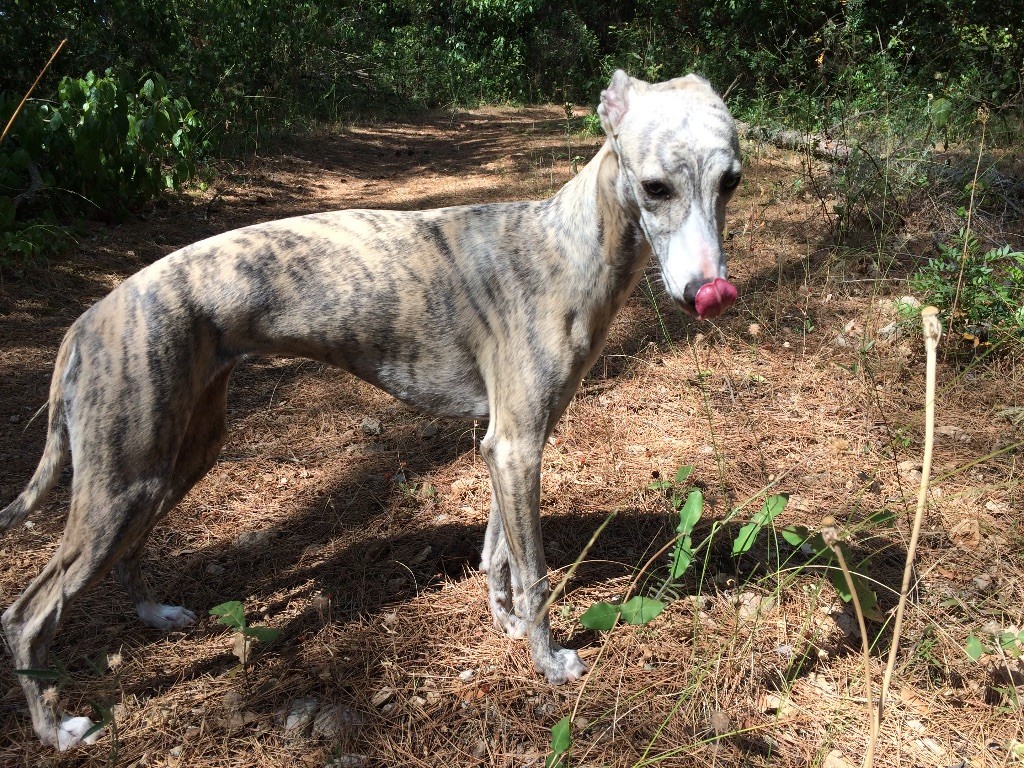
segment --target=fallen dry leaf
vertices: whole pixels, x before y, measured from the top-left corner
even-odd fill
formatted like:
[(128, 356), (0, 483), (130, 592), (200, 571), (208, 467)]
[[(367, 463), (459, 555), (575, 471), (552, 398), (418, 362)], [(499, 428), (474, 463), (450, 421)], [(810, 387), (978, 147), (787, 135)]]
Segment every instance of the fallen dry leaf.
[(969, 518), (961, 521), (955, 525), (949, 532), (950, 538), (956, 545), (966, 549), (975, 549), (981, 542), (981, 535), (978, 518)]
[(822, 762), (822, 768), (855, 768), (854, 764), (847, 760), (840, 750), (831, 750)]

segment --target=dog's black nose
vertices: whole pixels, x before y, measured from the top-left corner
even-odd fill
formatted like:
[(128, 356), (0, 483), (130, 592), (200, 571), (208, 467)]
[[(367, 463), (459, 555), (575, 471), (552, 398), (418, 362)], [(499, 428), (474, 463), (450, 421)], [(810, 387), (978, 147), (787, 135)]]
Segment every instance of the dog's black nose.
[(713, 282), (713, 278), (702, 278), (689, 282), (685, 287), (683, 293), (683, 301), (691, 308), (695, 308), (697, 295), (700, 289), (705, 285)]

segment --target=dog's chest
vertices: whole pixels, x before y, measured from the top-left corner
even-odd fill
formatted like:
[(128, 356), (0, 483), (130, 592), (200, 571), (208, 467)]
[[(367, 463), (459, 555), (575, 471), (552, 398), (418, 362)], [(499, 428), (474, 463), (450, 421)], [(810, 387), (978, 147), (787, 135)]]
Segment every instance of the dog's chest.
[(423, 360), (419, 366), (406, 361), (382, 363), (372, 373), (358, 372), (362, 376), (413, 408), (437, 416), (451, 418), (487, 418), (489, 413), (487, 392), (483, 381), (478, 372), (470, 368), (449, 366), (438, 360)]

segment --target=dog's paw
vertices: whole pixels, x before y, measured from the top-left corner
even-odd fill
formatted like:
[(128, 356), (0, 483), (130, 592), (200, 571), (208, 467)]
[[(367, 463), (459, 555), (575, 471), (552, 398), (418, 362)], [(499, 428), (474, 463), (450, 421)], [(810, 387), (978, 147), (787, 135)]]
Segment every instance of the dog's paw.
[(516, 614), (504, 610), (494, 612), (494, 623), (499, 628), (509, 637), (515, 639), (522, 639), (528, 636), (528, 628), (526, 622)]
[(145, 602), (136, 606), (137, 613), (142, 622), (150, 627), (163, 630), (181, 629), (190, 625), (196, 620), (196, 615), (184, 607)]
[(587, 667), (581, 660), (576, 651), (564, 648), (554, 650), (542, 659), (533, 659), (537, 671), (544, 675), (549, 683), (557, 685), (576, 680), (582, 677), (587, 671)]
[(94, 744), (103, 733), (103, 729), (97, 729), (90, 733), (89, 732), (96, 724), (87, 717), (71, 717), (64, 714), (57, 728), (57, 749), (62, 752), (83, 744)]

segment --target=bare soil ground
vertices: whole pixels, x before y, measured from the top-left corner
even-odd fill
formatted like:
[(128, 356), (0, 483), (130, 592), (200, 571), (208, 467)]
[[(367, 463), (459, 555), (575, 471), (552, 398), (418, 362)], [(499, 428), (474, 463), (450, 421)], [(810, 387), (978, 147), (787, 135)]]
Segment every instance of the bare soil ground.
[[(653, 553), (670, 541), (676, 524), (664, 494), (647, 486), (688, 463), (708, 502), (698, 541), (737, 504), (755, 498), (735, 519), (745, 523), (766, 490), (791, 494), (778, 523), (818, 526), (829, 515), (849, 532), (858, 570), (872, 579), (884, 611), (895, 605), (918, 483), (923, 430), (924, 352), (914, 323), (899, 323), (891, 298), (903, 295), (906, 263), (932, 246), (927, 232), (912, 234), (891, 272), (874, 274), (871, 258), (832, 249), (822, 202), (804, 192), (807, 168), (799, 156), (748, 144), (744, 183), (730, 209), (727, 245), (740, 303), (714, 324), (687, 320), (669, 305), (652, 271), (616, 322), (608, 346), (565, 415), (543, 463), (545, 549), (557, 583), (607, 515), (617, 513), (553, 607), (554, 629), (592, 665), (588, 678), (563, 687), (550, 687), (532, 671), (524, 643), (505, 638), (489, 622), (485, 580), (476, 570), (488, 506), (487, 473), (477, 451), (482, 425), (428, 420), (348, 375), (302, 360), (257, 360), (239, 369), (231, 385), (230, 438), (222, 459), (152, 537), (150, 577), (168, 601), (192, 607), (202, 617), (185, 632), (144, 629), (110, 577), (69, 610), (54, 653), (67, 674), (59, 705), (86, 715), (92, 702), (111, 709), (117, 729), (94, 746), (61, 756), (37, 745), (9, 659), (0, 660), (0, 765), (44, 766), (542, 766), (552, 724), (575, 712), (573, 766), (671, 765), (859, 766), (867, 741), (863, 668), (853, 614), (821, 573), (777, 543), (731, 558), (732, 525), (717, 535), (701, 565), (674, 589), (666, 611), (649, 625), (597, 633), (582, 629), (577, 618), (593, 601), (618, 597)], [(190, 241), (243, 225), (306, 212), (347, 207), (423, 207), (548, 196), (571, 176), (573, 157), (589, 158), (600, 142), (568, 133), (558, 108), (484, 110), (318, 132), (267, 156), (223, 165), (208, 189), (178, 196), (118, 226), (90, 225), (73, 254), (0, 283), (0, 504), (10, 502), (29, 477), (42, 449), (43, 420), (28, 421), (45, 400), (55, 349), (73, 318), (127, 275)], [(883, 766), (1004, 766), (1018, 761), (1024, 726), (1013, 686), (1021, 682), (1021, 663), (992, 647), (975, 663), (962, 650), (968, 635), (1024, 629), (1019, 428), (994, 414), (1024, 400), (1024, 372), (1016, 360), (940, 367), (935, 473), (910, 610), (877, 760)], [(61, 537), (67, 499), (67, 476), (43, 510), (0, 540), (0, 605), (8, 605), (50, 557)], [(240, 671), (231, 633), (205, 612), (230, 599), (244, 600), (249, 621), (284, 630)], [(875, 693), (889, 643), (888, 625), (869, 623)], [(894, 527), (866, 526), (869, 516), (886, 508), (897, 516)]]

